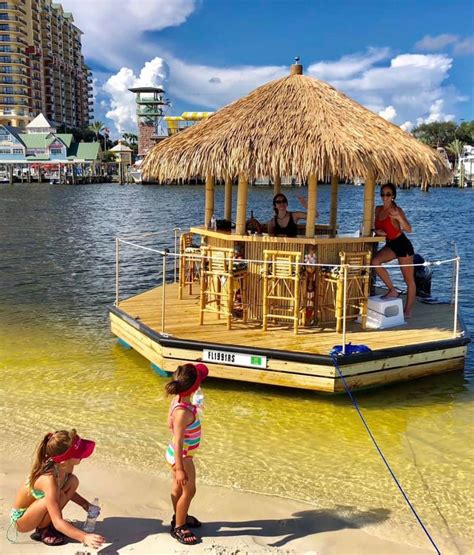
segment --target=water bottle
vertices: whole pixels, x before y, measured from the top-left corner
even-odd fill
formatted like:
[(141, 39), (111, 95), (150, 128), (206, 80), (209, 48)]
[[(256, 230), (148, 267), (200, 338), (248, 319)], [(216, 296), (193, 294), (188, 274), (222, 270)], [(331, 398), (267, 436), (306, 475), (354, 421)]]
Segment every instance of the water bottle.
[(84, 524), (83, 529), (86, 533), (90, 533), (94, 532), (96, 524), (97, 519), (100, 513), (99, 499), (95, 498), (93, 502), (90, 506), (88, 511), (86, 520)]
[(212, 215), (210, 223), (210, 228), (215, 231), (217, 228), (217, 221), (215, 215), (216, 214), (212, 214)]
[(196, 406), (199, 412), (202, 413), (204, 406), (204, 396), (202, 391), (199, 387), (194, 394), (192, 400), (192, 404)]

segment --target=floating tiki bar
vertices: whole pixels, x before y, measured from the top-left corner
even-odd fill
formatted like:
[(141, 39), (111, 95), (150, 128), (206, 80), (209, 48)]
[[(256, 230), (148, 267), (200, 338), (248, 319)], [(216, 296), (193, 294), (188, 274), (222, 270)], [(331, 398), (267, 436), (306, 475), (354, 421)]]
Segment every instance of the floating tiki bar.
[[(348, 333), (352, 343), (370, 346), (370, 353), (341, 356), (340, 365), (349, 386), (356, 388), (392, 382), (463, 368), (469, 338), (458, 316), (456, 304), (433, 306), (418, 303), (411, 321), (386, 330), (372, 321), (372, 302), (384, 302), (374, 295), (370, 258), (382, 238), (372, 235), (375, 189), (376, 183), (448, 183), (451, 174), (438, 153), (327, 84), (304, 75), (298, 59), (288, 76), (268, 83), (210, 116), (207, 120), (154, 146), (141, 167), (146, 178), (159, 181), (184, 180), (199, 176), (205, 179), (205, 208), (202, 220), (181, 236), (179, 256), (179, 282), (166, 284), (126, 300), (119, 299), (111, 310), (112, 332), (167, 373), (183, 361), (206, 360), (215, 377), (333, 392), (344, 390), (329, 353), (333, 346), (345, 342)], [(275, 194), (281, 190), (281, 176), (293, 176), (307, 186), (307, 218), (296, 237), (273, 237), (265, 233), (249, 234), (248, 184), (264, 176), (272, 176)], [(360, 237), (338, 234), (337, 205), (339, 180), (354, 180), (364, 176), (364, 202)], [(232, 220), (232, 182), (238, 182), (235, 229), (212, 229), (215, 180), (225, 183), (224, 219)], [(318, 182), (331, 182), (329, 223), (317, 222)], [(327, 271), (327, 265), (339, 268), (339, 272)], [(202, 247), (195, 247), (199, 237)]]

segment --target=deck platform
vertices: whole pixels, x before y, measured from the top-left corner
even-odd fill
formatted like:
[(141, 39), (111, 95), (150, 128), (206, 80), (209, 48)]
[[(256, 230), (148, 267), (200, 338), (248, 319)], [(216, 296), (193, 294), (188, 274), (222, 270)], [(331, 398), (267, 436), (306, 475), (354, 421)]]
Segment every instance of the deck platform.
[[(274, 325), (264, 333), (259, 322), (243, 324), (236, 320), (231, 330), (226, 330), (225, 320), (218, 320), (216, 315), (207, 315), (203, 326), (199, 326), (199, 295), (194, 295), (178, 300), (178, 284), (167, 284), (165, 291), (165, 321), (162, 329), (162, 305), (163, 291), (161, 286), (122, 301), (110, 309), (111, 329), (114, 334), (165, 372), (173, 372), (179, 363), (205, 360), (211, 376), (221, 378), (307, 389), (332, 393), (344, 391), (344, 387), (329, 353), (332, 347), (342, 343), (342, 335), (335, 332), (335, 324), (322, 328), (315, 326), (301, 328), (297, 336), (285, 325)], [(354, 389), (396, 382), (449, 371), (462, 370), (470, 337), (460, 319), (457, 336), (453, 336), (453, 306), (446, 304), (426, 304), (416, 301), (412, 319), (402, 326), (383, 330), (363, 329), (356, 323), (348, 323), (346, 340), (354, 344), (367, 345), (373, 352), (339, 357), (339, 365), (349, 386)], [(239, 366), (246, 356), (257, 362), (252, 366)]]

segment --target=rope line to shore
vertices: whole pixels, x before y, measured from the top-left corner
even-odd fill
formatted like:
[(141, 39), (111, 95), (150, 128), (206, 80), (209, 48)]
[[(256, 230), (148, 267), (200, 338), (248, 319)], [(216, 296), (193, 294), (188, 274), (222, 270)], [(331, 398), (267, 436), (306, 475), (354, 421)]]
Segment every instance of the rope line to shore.
[(441, 552), (410, 500), (396, 476), (368, 425), (361, 411), (357, 401), (351, 392), (337, 361), (337, 355), (334, 353), (330, 353), (336, 369), (343, 383), (345, 390), (358, 414), (367, 432), (382, 460), (388, 470), (400, 492), (405, 500), (416, 519), (438, 555), (441, 555)]

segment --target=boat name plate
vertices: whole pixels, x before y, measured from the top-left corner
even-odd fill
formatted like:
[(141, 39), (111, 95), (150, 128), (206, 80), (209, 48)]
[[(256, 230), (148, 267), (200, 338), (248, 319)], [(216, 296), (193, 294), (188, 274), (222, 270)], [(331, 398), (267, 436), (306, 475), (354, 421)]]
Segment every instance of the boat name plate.
[(227, 351), (204, 349), (202, 359), (204, 362), (228, 364), (245, 367), (266, 369), (267, 365), (267, 356), (238, 353)]

